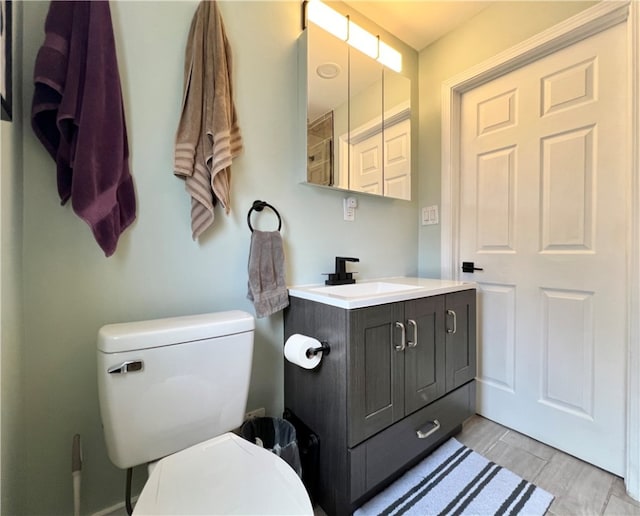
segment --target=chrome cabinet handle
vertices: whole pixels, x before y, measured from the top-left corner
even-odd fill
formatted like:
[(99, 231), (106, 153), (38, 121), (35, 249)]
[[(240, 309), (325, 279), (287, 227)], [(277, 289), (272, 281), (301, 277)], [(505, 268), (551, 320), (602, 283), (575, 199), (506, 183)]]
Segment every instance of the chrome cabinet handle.
[(395, 327), (401, 329), (401, 340), (399, 346), (398, 344), (394, 345), (395, 350), (398, 351), (404, 351), (405, 347), (406, 347), (405, 343), (406, 337), (406, 330), (404, 325), (402, 322), (396, 321), (395, 323)]
[(453, 328), (451, 329), (447, 328), (447, 333), (451, 334), (455, 334), (457, 330), (457, 319), (455, 311), (451, 310), (447, 310), (446, 313), (451, 316), (453, 317)]
[(118, 365), (110, 367), (107, 371), (110, 374), (125, 374), (131, 372), (141, 372), (144, 368), (144, 362), (141, 360), (129, 360), (131, 361), (126, 361)]
[[(421, 429), (417, 430), (417, 437), (420, 439), (425, 439), (439, 430), (441, 425), (437, 419), (436, 419), (426, 425)], [(427, 430), (427, 426), (432, 426), (431, 428)]]
[(407, 347), (411, 348), (415, 348), (417, 346), (418, 342), (418, 329), (416, 321), (411, 319), (407, 319), (407, 325), (412, 327), (413, 329), (413, 340), (407, 341)]

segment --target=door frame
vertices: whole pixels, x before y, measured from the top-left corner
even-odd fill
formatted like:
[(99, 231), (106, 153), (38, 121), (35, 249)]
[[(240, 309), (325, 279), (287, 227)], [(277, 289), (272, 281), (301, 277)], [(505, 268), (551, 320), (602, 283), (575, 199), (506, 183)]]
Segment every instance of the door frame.
[(627, 372), (625, 482), (628, 495), (640, 500), (640, 439), (632, 437), (640, 435), (640, 379), (637, 374), (640, 369), (640, 144), (640, 42), (640, 3), (633, 1), (619, 2), (602, 2), (443, 82), (441, 93), (442, 103), (442, 176), (441, 203), (441, 278), (446, 279), (459, 279), (460, 252), (459, 248), (460, 192), (460, 153), (461, 105), (463, 93), (561, 49), (620, 23), (626, 23), (628, 31), (628, 87), (631, 111), (627, 128), (629, 148), (628, 167), (630, 172), (629, 225), (627, 236), (628, 254), (627, 280), (630, 286), (627, 300)]

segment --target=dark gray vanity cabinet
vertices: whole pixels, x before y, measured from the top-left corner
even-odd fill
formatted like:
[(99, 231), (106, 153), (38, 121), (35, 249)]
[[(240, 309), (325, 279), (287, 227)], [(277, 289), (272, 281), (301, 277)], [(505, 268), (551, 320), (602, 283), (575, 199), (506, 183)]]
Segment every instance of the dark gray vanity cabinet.
[(319, 437), (318, 484), (316, 499), (328, 515), (348, 514), (408, 468), (417, 462), (458, 429), (463, 421), (475, 412), (476, 335), (475, 330), (476, 290), (462, 290), (446, 294), (349, 310), (295, 297), (290, 297), (290, 306), (285, 311), (285, 338), (299, 332), (330, 344), (331, 350), (316, 369), (306, 370), (285, 361), (285, 406)]
[(445, 356), (444, 295), (397, 303), (375, 306), (365, 309), (353, 310), (349, 354), (350, 367), (349, 384), (350, 389), (349, 446), (355, 445), (443, 395), (445, 391)]

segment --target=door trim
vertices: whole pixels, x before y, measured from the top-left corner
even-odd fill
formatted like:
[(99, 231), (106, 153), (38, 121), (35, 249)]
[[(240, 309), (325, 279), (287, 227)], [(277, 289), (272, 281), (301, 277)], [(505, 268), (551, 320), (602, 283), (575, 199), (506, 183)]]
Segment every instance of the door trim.
[(637, 143), (640, 139), (640, 4), (628, 2), (602, 2), (445, 81), (441, 89), (442, 128), (441, 251), (441, 278), (446, 279), (459, 279), (460, 253), (459, 249), (460, 145), (461, 101), (464, 93), (507, 73), (622, 22), (626, 22), (628, 31), (629, 87), (631, 110), (628, 132), (630, 154), (628, 160), (631, 179), (630, 218), (628, 241), (629, 248), (628, 277), (630, 287), (627, 302), (627, 410), (626, 415), (627, 425), (625, 483), (628, 495), (640, 500), (640, 440), (633, 436), (640, 436), (640, 379), (636, 373), (640, 368), (640, 150)]
[(629, 79), (631, 114), (629, 121), (631, 189), (631, 219), (629, 241), (629, 276), (628, 321), (627, 388), (627, 434), (626, 445), (627, 459), (625, 477), (625, 483), (628, 494), (635, 499), (640, 501), (640, 439), (636, 436), (640, 435), (640, 379), (637, 374), (640, 369), (640, 147), (638, 143), (640, 139), (640, 4), (631, 1), (630, 14), (628, 21), (629, 71)]

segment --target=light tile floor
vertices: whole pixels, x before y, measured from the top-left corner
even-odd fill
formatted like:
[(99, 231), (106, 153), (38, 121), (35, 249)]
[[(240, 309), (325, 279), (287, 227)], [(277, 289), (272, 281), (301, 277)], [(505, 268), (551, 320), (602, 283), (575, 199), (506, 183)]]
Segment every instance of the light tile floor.
[[(555, 498), (548, 511), (547, 516), (601, 515), (612, 516), (640, 515), (640, 503), (627, 496), (623, 482), (621, 478), (480, 416), (476, 415), (465, 422), (462, 432), (455, 436), (459, 441), (492, 461), (508, 469), (553, 494)], [(314, 516), (326, 516), (323, 510), (316, 506)]]
[[(624, 484), (621, 478), (482, 417), (476, 415), (465, 422), (463, 429), (455, 438), (470, 448), (496, 463), (508, 469), (553, 494), (555, 498), (547, 514), (549, 516), (597, 515), (614, 516), (640, 515), (640, 503), (626, 496)], [(322, 509), (316, 505), (315, 516), (326, 516)], [(110, 516), (127, 514), (122, 510), (110, 513)]]
[(640, 515), (640, 503), (627, 496), (622, 478), (614, 475), (482, 417), (476, 415), (465, 423), (462, 432), (455, 436), (462, 443), (496, 463), (508, 469), (553, 494), (555, 498), (547, 514), (551, 516), (592, 515), (622, 516), (627, 515)]

